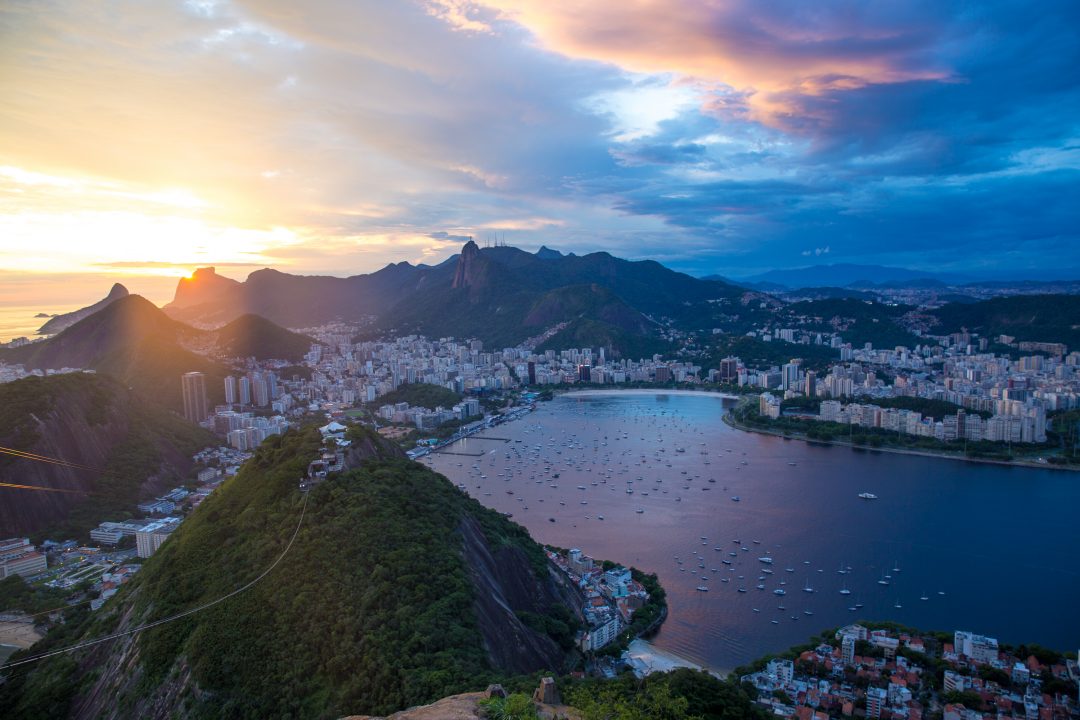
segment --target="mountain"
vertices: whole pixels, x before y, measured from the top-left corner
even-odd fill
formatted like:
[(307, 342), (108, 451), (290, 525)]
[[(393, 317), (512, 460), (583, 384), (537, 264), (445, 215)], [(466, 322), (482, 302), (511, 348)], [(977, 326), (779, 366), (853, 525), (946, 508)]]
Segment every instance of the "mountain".
[(601, 252), (577, 257), (543, 247), (536, 254), (505, 246), (481, 248), (469, 240), (459, 254), (435, 266), (396, 263), (371, 274), (342, 278), (291, 275), (272, 270), (259, 270), (235, 285), (207, 283), (212, 290), (202, 294), (182, 281), (175, 300), (164, 308), (171, 317), (201, 325), (220, 324), (250, 312), (290, 327), (309, 327), (337, 320), (375, 319), (371, 334), (420, 332), (430, 336), (476, 337), (495, 347), (513, 345), (562, 323), (577, 324), (576, 330), (563, 336), (567, 342), (598, 346), (609, 341), (616, 355), (657, 339), (661, 319), (676, 323), (697, 317), (715, 301), (738, 302), (747, 292), (724, 282), (700, 280), (668, 269), (653, 261), (630, 262)]
[(588, 346), (608, 346), (614, 355), (638, 357), (635, 346), (640, 339), (648, 344), (659, 339), (660, 320), (681, 321), (717, 300), (737, 301), (745, 291), (726, 284), (700, 280), (668, 269), (653, 261), (630, 262), (604, 253), (541, 258), (512, 247), (480, 248), (471, 242), (466, 244), (452, 268), (426, 276), (422, 292), (415, 292), (397, 303), (380, 318), (377, 327), (385, 332), (417, 332), (431, 336), (478, 337), (495, 348), (513, 345), (562, 323), (577, 327), (571, 332), (558, 334), (544, 345), (549, 349)]
[(333, 474), (304, 495), (296, 483), (323, 445), (314, 427), (267, 439), (245, 466), (198, 507), (122, 589), (96, 615), (71, 610), (61, 633), (48, 636), (33, 652), (126, 630), (194, 608), (206, 608), (164, 625), (31, 665), (0, 686), (0, 717), (195, 718), (340, 717), (349, 713), (384, 714), (460, 692), (482, 689), (491, 681), (542, 670), (560, 671), (572, 642), (577, 616), (562, 600), (573, 595), (524, 529), (457, 490), (446, 478), (408, 459), (371, 430), (353, 427), (346, 471)]
[(181, 280), (173, 301), (164, 307), (166, 313), (177, 320), (202, 326), (219, 326), (246, 314), (256, 314), (287, 327), (311, 327), (338, 320), (355, 321), (378, 315), (395, 302), (414, 290), (426, 274), (440, 271), (441, 267), (416, 267), (403, 262), (389, 265), (375, 273), (346, 278), (292, 275), (271, 269), (264, 269), (251, 273), (243, 283), (217, 276), (213, 268), (200, 269), (194, 273), (191, 281)]
[(105, 298), (94, 304), (76, 311), (53, 317), (38, 329), (38, 335), (54, 335), (60, 332), (86, 317), (97, 312), (116, 300), (129, 296), (129, 291), (121, 284), (115, 283)]
[(1023, 295), (995, 298), (975, 303), (951, 303), (930, 312), (938, 320), (938, 325), (930, 330), (935, 334), (951, 333), (966, 328), (992, 340), (1002, 334), (1013, 336), (1018, 340), (1066, 343), (1070, 350), (1080, 348), (1080, 295)]
[(535, 254), (537, 258), (544, 259), (559, 259), (563, 257), (563, 255), (560, 251), (549, 248), (546, 246), (542, 246)]
[(23, 364), (29, 369), (82, 368), (108, 374), (121, 382), (175, 410), (182, 410), (180, 376), (188, 371), (201, 371), (207, 375), (207, 386), (211, 404), (223, 401), (223, 385), (221, 381), (227, 373), (223, 367), (186, 349), (184, 342), (203, 342), (202, 332), (171, 319), (150, 302), (138, 295), (128, 295), (109, 304), (101, 310), (84, 318), (50, 339), (13, 349), (0, 349), (0, 361)]
[(246, 314), (234, 320), (215, 332), (215, 354), (230, 357), (254, 357), (258, 359), (282, 359), (296, 362), (301, 360), (315, 341), (307, 336), (292, 332), (258, 315)]
[(74, 373), (44, 377), (30, 377), (0, 385), (0, 445), (67, 461), (91, 469), (79, 468), (0, 455), (0, 475), (17, 483), (57, 489), (65, 492), (3, 490), (5, 501), (0, 504), (0, 536), (42, 536), (54, 531), (64, 537), (81, 535), (105, 518), (136, 512), (136, 504), (180, 484), (192, 466), (191, 454), (215, 442), (213, 436), (179, 417), (152, 404), (108, 376)]
[(937, 272), (929, 272), (892, 267), (872, 265), (844, 264), (826, 264), (793, 269), (778, 269), (742, 279), (742, 283), (773, 283), (790, 288), (819, 287), (842, 287), (854, 285), (888, 285), (892, 283), (923, 279), (933, 279), (949, 284), (957, 284), (972, 280), (964, 276)]

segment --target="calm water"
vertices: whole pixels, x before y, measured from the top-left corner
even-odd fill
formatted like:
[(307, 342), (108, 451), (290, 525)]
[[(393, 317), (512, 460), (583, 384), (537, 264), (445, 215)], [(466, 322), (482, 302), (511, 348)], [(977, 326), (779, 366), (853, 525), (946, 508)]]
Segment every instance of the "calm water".
[[(428, 463), (489, 507), (512, 514), (538, 540), (657, 572), (669, 595), (670, 617), (654, 640), (658, 647), (723, 672), (763, 654), (798, 644), (824, 628), (860, 619), (887, 619), (926, 629), (968, 629), (1013, 642), (1036, 642), (1063, 650), (1080, 647), (1080, 521), (1080, 476), (1070, 473), (1002, 467), (810, 445), (734, 430), (721, 423), (729, 400), (698, 395), (619, 393), (563, 395), (522, 419), (460, 442)], [(880, 496), (872, 502), (857, 497), (864, 491)]]

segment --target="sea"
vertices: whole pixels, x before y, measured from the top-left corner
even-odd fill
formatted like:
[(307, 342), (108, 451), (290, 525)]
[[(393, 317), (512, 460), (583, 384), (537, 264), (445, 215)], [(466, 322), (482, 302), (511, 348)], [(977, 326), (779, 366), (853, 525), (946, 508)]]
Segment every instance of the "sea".
[(0, 304), (0, 343), (5, 343), (18, 337), (25, 337), (32, 339), (38, 338), (37, 330), (48, 321), (51, 317), (37, 317), (38, 313), (57, 314), (62, 314), (79, 309), (83, 305), (65, 305), (58, 307), (49, 307), (44, 309), (37, 306), (13, 305), (6, 305)]
[(564, 393), (522, 418), (458, 442), (424, 460), (486, 506), (511, 514), (536, 540), (657, 573), (668, 597), (670, 616), (651, 641), (655, 648), (721, 674), (763, 655), (806, 642), (822, 630), (861, 620), (889, 620), (925, 630), (969, 630), (1010, 643), (1036, 643), (1070, 653), (1080, 646), (1080, 474), (1046, 469), (1011, 467), (816, 445), (732, 429), (721, 418), (735, 400), (706, 393), (636, 391)]

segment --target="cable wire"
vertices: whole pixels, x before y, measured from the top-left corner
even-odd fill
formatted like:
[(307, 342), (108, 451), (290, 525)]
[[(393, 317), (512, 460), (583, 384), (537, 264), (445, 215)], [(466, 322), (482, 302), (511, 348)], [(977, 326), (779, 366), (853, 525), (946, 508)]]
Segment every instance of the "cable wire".
[(289, 552), (297, 536), (303, 522), (309, 495), (305, 494), (302, 510), (296, 527), (286, 547), (274, 562), (257, 577), (245, 585), (225, 595), (196, 607), (175, 614), (162, 619), (141, 625), (131, 629), (115, 633), (99, 638), (4, 664), (0, 667), (0, 671), (98, 644), (136, 633), (155, 627), (201, 612), (244, 592), (254, 586), (273, 570)]

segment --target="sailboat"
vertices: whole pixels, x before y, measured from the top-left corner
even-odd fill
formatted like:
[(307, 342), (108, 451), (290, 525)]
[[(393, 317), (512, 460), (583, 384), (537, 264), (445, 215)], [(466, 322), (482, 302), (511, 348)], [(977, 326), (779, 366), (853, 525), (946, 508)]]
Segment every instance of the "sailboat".
[(808, 593), (813, 593), (814, 589), (810, 586), (808, 577), (807, 580), (803, 590)]
[(925, 601), (927, 601), (929, 598), (924, 589), (922, 596), (921, 594), (920, 600)]
[(851, 591), (846, 587), (846, 583), (845, 581), (843, 588), (839, 591), (841, 595), (845, 595), (846, 596), (851, 594)]

